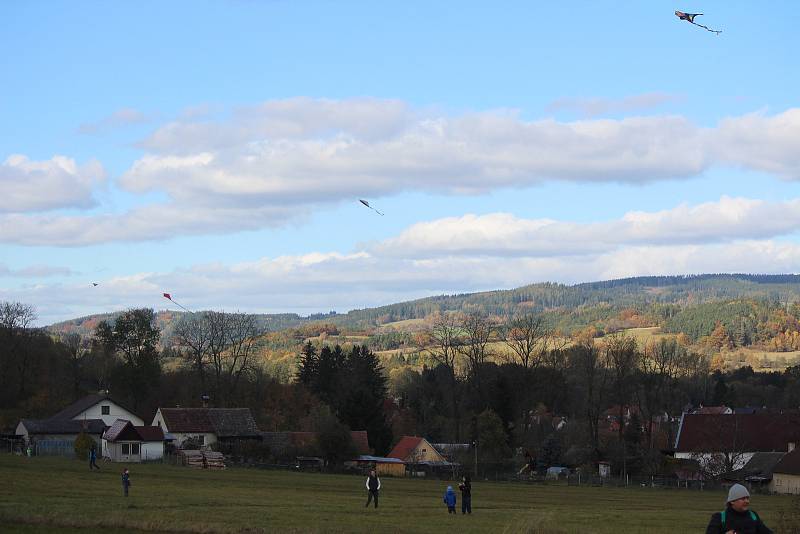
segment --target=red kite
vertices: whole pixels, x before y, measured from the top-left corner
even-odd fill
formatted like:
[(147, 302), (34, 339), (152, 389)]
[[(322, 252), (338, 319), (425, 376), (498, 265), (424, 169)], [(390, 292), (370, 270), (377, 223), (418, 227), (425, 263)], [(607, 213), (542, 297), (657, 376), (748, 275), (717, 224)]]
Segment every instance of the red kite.
[(721, 30), (713, 30), (703, 25), (694, 22), (695, 17), (704, 15), (701, 13), (685, 13), (681, 11), (676, 10), (675, 14), (680, 20), (684, 20), (692, 24), (705, 29), (710, 32), (715, 33), (718, 35), (721, 33)]
[(380, 215), (383, 216), (384, 214), (373, 207), (368, 203), (368, 201), (361, 199), (358, 200), (365, 206), (375, 211)]
[(169, 300), (181, 308), (190, 313), (192, 313), (191, 311), (183, 306), (172, 299), (171, 294), (167, 293), (163, 293), (163, 297)]

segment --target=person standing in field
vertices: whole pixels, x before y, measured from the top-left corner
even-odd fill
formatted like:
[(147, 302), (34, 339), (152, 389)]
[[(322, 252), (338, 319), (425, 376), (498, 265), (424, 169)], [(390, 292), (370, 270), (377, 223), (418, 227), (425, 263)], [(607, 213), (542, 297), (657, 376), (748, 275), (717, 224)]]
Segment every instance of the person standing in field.
[(381, 487), (381, 483), (380, 480), (376, 474), (375, 470), (371, 470), (368, 477), (366, 481), (366, 487), (368, 491), (368, 498), (365, 507), (368, 507), (371, 501), (374, 499), (374, 508), (378, 508), (378, 501), (379, 491)]
[(90, 467), (90, 471), (94, 468), (100, 470), (100, 469), (96, 462), (96, 458), (97, 456), (96, 451), (96, 447), (97, 446), (93, 445), (92, 446), (89, 453), (89, 458), (90, 462), (89, 467)]
[(750, 509), (750, 495), (746, 487), (739, 484), (734, 484), (729, 491), (725, 510), (713, 514), (707, 527), (706, 534), (772, 534), (772, 530), (767, 527), (756, 513)]
[(462, 511), (462, 515), (467, 513), (471, 515), (471, 483), (469, 475), (465, 475), (459, 485), (459, 490), (461, 491), (462, 499), (462, 503), (461, 507)]
[(447, 488), (443, 498), (444, 503), (447, 505), (448, 510), (448, 514), (456, 514), (456, 504), (457, 498), (452, 486), (447, 486)]
[(124, 495), (127, 498), (129, 494), (129, 488), (131, 484), (129, 470), (125, 467), (122, 474), (122, 483)]

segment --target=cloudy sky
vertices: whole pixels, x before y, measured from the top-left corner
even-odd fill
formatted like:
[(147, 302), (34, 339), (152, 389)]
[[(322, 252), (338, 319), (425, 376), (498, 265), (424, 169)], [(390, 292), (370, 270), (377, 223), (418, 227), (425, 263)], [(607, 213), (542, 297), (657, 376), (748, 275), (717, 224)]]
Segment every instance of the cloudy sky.
[[(751, 1), (657, 2), (628, 1), (524, 2), (368, 2), (219, 0), (214, 2), (11, 2), (0, 3), (0, 299), (34, 304), (41, 323), (141, 306), (168, 308), (163, 291), (188, 308), (308, 313), (369, 307), (436, 294), (507, 288), (543, 281), (570, 283), (643, 275), (725, 272), (800, 273), (800, 110), (796, 28), (800, 7), (795, 1), (771, 2), (769, 13), (754, 13)], [(724, 31), (718, 36), (676, 19), (674, 9), (705, 11), (699, 22)], [(384, 213), (383, 217), (358, 203), (361, 197)]]

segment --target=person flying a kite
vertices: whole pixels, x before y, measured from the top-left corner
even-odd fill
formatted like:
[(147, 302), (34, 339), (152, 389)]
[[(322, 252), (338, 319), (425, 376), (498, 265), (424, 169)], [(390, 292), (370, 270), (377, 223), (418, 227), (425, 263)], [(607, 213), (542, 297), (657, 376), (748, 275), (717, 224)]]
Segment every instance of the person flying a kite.
[(361, 203), (365, 206), (373, 210), (379, 214), (379, 215), (383, 216), (384, 214), (375, 208), (369, 205), (368, 201), (361, 199), (359, 199), (360, 203)]
[(718, 35), (721, 33), (721, 30), (715, 30), (711, 29), (704, 25), (699, 24), (694, 22), (695, 17), (704, 15), (701, 13), (685, 13), (681, 11), (676, 10), (675, 14), (680, 20), (684, 20), (692, 24), (705, 29), (710, 32), (714, 33)]

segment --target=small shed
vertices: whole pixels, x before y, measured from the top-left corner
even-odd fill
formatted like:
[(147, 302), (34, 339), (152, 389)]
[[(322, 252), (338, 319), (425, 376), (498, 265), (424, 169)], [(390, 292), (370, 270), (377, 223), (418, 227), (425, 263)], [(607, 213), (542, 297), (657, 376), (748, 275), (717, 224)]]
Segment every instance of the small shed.
[(367, 455), (360, 455), (353, 462), (364, 470), (375, 469), (377, 475), (382, 476), (392, 476), (401, 477), (405, 476), (405, 462), (396, 458), (382, 457)]
[(105, 456), (114, 462), (138, 463), (144, 461), (159, 460), (163, 458), (165, 437), (161, 428), (150, 426), (136, 426), (127, 420), (119, 419), (103, 434), (103, 448)]

